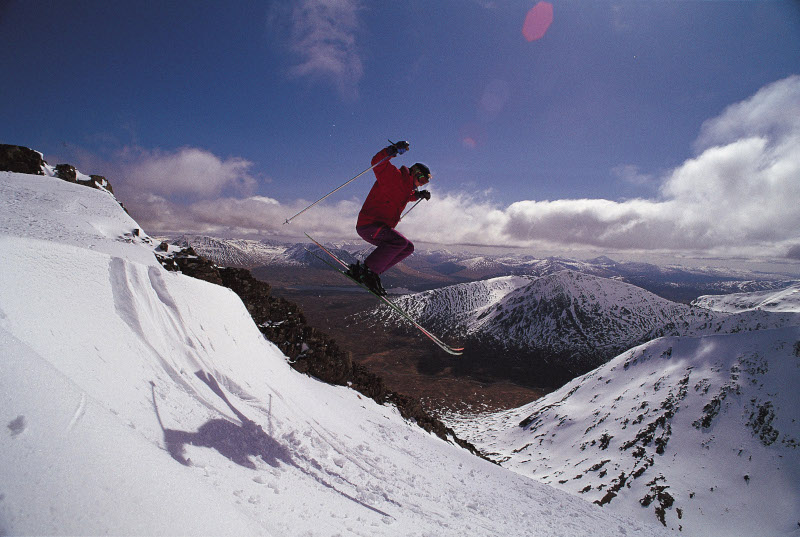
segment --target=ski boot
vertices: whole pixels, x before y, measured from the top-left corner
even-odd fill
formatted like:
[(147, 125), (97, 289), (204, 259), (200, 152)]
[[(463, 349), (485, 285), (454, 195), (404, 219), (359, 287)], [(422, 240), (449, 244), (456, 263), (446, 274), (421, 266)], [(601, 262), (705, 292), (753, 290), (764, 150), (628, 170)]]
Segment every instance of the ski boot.
[(363, 268), (363, 281), (364, 285), (368, 287), (372, 292), (380, 296), (386, 296), (387, 292), (382, 286), (379, 275), (374, 272), (364, 265)]
[(356, 261), (356, 263), (350, 264), (346, 273), (351, 278), (360, 283), (364, 283), (364, 274), (365, 270), (367, 270), (365, 265), (362, 265), (360, 261)]

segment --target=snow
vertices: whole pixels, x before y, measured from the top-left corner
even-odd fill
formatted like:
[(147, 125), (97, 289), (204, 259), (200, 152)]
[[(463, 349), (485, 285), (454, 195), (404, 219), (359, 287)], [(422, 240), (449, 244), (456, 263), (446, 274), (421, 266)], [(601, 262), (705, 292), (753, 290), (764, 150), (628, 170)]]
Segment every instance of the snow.
[(152, 252), (156, 245), (107, 193), (47, 177), (0, 172), (0, 461), (0, 534), (241, 535), (664, 535), (662, 528), (613, 513), (574, 496), (476, 457), (402, 419), (394, 407), (380, 406), (347, 388), (327, 385), (291, 370), (284, 355), (258, 331), (238, 297), (229, 290), (162, 269)]
[(698, 306), (703, 307), (716, 311), (731, 313), (755, 310), (760, 310), (776, 312), (800, 312), (800, 284), (794, 284), (784, 289), (747, 293), (736, 293), (725, 295), (709, 295), (700, 297), (692, 303)]
[(598, 503), (606, 503), (608, 509), (645, 520), (662, 519), (666, 527), (693, 535), (713, 536), (746, 535), (798, 535), (800, 528), (800, 426), (796, 420), (800, 413), (800, 327), (788, 327), (714, 336), (661, 338), (627, 351), (605, 365), (524, 407), (494, 414), (451, 417), (450, 426), (505, 467)]

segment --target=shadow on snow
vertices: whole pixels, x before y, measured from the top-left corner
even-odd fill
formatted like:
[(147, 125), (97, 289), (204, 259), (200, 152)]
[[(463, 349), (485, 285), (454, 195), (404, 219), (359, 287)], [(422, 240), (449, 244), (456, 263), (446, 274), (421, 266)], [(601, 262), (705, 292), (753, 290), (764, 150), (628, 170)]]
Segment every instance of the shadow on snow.
[(191, 432), (165, 428), (159, 414), (155, 396), (155, 384), (151, 382), (153, 401), (158, 421), (164, 433), (166, 449), (175, 460), (186, 466), (192, 466), (191, 460), (185, 457), (185, 446), (190, 445), (215, 449), (222, 455), (240, 466), (253, 470), (257, 468), (251, 457), (260, 457), (266, 464), (277, 468), (282, 463), (293, 466), (325, 487), (362, 506), (383, 516), (392, 516), (338, 489), (324, 479), (319, 473), (324, 473), (349, 484), (357, 489), (358, 487), (341, 476), (323, 468), (317, 460), (295, 460), (289, 450), (265, 432), (261, 426), (248, 418), (233, 406), (213, 376), (203, 371), (196, 371), (196, 376), (209, 386), (212, 391), (222, 399), (242, 423), (238, 424), (223, 418), (210, 420), (204, 424), (195, 432)]

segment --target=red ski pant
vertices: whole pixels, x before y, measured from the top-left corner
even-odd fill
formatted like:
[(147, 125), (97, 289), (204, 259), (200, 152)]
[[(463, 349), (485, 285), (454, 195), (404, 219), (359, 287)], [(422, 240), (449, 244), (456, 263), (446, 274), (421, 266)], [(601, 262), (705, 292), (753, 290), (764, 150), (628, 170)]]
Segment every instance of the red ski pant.
[(413, 253), (414, 249), (414, 244), (398, 232), (384, 224), (371, 224), (356, 227), (357, 233), (367, 242), (378, 247), (365, 259), (364, 264), (375, 273), (381, 274)]

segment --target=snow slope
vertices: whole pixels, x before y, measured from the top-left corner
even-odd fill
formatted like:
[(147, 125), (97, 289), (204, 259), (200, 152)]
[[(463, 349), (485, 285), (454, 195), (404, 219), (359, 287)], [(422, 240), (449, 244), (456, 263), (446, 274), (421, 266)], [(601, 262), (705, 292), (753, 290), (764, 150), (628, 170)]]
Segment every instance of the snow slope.
[(327, 385), (293, 371), (277, 348), (261, 336), (238, 297), (224, 288), (166, 271), (154, 260), (152, 243), (109, 194), (50, 178), (0, 172), (0, 424), (0, 534), (245, 535), (660, 535), (659, 528), (631, 520), (473, 456), (403, 420), (393, 408), (380, 406), (349, 389)]
[(692, 304), (716, 311), (730, 313), (755, 310), (760, 310), (778, 312), (800, 312), (800, 284), (794, 284), (784, 289), (745, 293), (736, 293), (724, 295), (711, 295), (699, 297)]
[(691, 535), (716, 536), (800, 535), (800, 399), (800, 327), (791, 327), (703, 337), (671, 337), (658, 339), (628, 351), (603, 366), (539, 400), (520, 408), (486, 416), (459, 416), (447, 420), (456, 432), (506, 467), (622, 513), (660, 521), (667, 527)]

